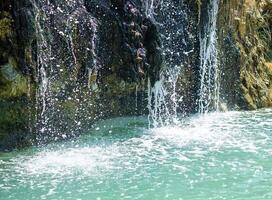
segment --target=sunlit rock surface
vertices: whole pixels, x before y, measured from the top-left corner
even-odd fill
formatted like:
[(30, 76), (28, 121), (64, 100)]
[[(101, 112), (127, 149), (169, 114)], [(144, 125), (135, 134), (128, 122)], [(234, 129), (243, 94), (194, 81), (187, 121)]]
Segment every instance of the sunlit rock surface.
[(251, 0), (241, 1), (232, 0), (228, 1), (221, 1), (218, 25), (218, 35), (220, 43), (219, 47), (221, 51), (220, 60), (222, 75), (222, 90), (225, 97), (225, 101), (229, 107), (238, 107), (246, 109), (254, 109), (272, 106), (272, 98), (271, 94), (272, 88), (272, 70), (271, 66), (272, 58), (272, 52), (271, 29), (272, 25), (271, 21), (272, 17), (272, 2), (269, 0), (258, 0), (260, 1)]

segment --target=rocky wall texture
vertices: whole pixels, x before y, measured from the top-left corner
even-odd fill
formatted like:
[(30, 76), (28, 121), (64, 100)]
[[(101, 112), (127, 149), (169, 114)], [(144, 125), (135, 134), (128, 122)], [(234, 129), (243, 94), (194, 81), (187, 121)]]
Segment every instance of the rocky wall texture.
[(25, 70), (25, 66), (21, 65), (25, 57), (21, 55), (21, 48), (22, 38), (19, 37), (18, 32), (17, 23), (20, 18), (15, 15), (13, 2), (8, 0), (1, 0), (0, 3), (1, 7), (0, 12), (0, 151), (4, 148), (22, 147), (29, 143), (32, 136), (28, 134), (29, 130), (29, 124), (32, 114), (31, 114), (29, 105), (31, 104), (33, 95), (33, 86), (31, 83), (31, 77)]
[(272, 49), (271, 33), (272, 5), (272, 0), (244, 0), (238, 1), (236, 0), (220, 1), (220, 7), (218, 25), (218, 36), (220, 52), (221, 78), (221, 95), (224, 97), (223, 100), (229, 108), (255, 109), (265, 107), (272, 107), (272, 70), (271, 65), (272, 59), (271, 55)]
[(88, 129), (95, 120), (112, 116), (133, 115), (147, 113), (146, 106), (146, 88), (148, 78), (153, 84), (158, 78), (162, 60), (161, 56), (159, 35), (156, 27), (152, 21), (146, 17), (142, 9), (141, 1), (97, 0), (69, 0), (64, 4), (62, 0), (51, 1), (11, 0), (1, 0), (0, 23), (0, 121), (0, 150), (10, 149), (24, 146), (30, 143), (44, 143), (73, 137)]
[[(47, 1), (43, 0), (0, 0), (0, 151), (28, 145), (71, 138), (87, 130), (95, 120), (118, 116), (147, 114), (147, 87), (149, 79), (152, 85), (160, 78), (162, 72), (167, 72), (169, 86), (175, 97), (171, 95), (167, 103), (176, 105), (178, 112), (183, 114), (196, 112), (199, 87), (200, 87), (199, 61), (199, 33), (206, 22), (208, 1), (196, 0), (166, 0), (161, 4), (156, 4), (155, 10), (145, 7), (149, 1), (137, 0), (64, 0)], [(220, 67), (220, 102), (229, 109), (254, 109), (272, 106), (272, 47), (271, 34), (272, 4), (271, 0), (220, 0), (217, 30)]]

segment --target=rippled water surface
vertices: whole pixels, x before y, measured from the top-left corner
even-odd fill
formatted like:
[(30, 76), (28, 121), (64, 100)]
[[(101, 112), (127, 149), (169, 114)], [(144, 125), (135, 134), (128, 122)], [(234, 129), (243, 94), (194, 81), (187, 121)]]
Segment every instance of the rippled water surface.
[(191, 117), (187, 119), (183, 119), (181, 125), (152, 129), (148, 129), (148, 125), (144, 118), (121, 118), (104, 121), (96, 125), (89, 133), (74, 141), (63, 143), (52, 144), (42, 148), (33, 148), (17, 152), (0, 154), (0, 200), (60, 199), (65, 200), (71, 199), (94, 200), (101, 200), (106, 199), (113, 200), (124, 199), (159, 200), (168, 199), (172, 200), (179, 199), (198, 200), (215, 199), (240, 200), (244, 199), (265, 200), (272, 199), (272, 110), (262, 110), (253, 112), (232, 112)]

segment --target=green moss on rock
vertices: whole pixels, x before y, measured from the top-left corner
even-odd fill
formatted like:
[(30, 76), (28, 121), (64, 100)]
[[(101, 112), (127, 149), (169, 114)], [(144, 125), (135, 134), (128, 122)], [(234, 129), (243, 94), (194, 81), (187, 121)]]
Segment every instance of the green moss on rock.
[(2, 98), (19, 97), (27, 94), (28, 92), (28, 81), (26, 77), (21, 74), (9, 63), (8, 64), (1, 66), (0, 67), (0, 80), (2, 83), (0, 86), (0, 97)]
[(0, 12), (0, 40), (5, 40), (12, 35), (12, 25), (13, 21), (12, 18), (8, 12), (4, 11)]

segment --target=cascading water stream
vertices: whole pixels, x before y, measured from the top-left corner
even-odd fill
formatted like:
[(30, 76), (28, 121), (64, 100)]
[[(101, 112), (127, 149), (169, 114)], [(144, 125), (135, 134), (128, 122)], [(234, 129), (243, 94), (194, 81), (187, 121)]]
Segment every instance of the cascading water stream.
[[(179, 107), (179, 103), (183, 101), (183, 96), (178, 94), (176, 85), (181, 75), (182, 77), (182, 70), (189, 65), (184, 61), (189, 58), (190, 54), (195, 52), (196, 49), (192, 48), (190, 42), (194, 40), (194, 37), (190, 35), (188, 29), (189, 25), (186, 9), (179, 10), (175, 10), (172, 8), (178, 8), (182, 3), (176, 5), (174, 1), (170, 1), (156, 2), (156, 11), (154, 8), (154, 1), (150, 0), (145, 2), (147, 16), (152, 20), (158, 22), (158, 26), (163, 26), (162, 35), (163, 44), (164, 66), (161, 72), (160, 80), (152, 87), (149, 84), (149, 93), (148, 106), (150, 115), (149, 116), (151, 122), (155, 127), (167, 125), (177, 120), (177, 110)], [(203, 27), (199, 34), (200, 52), (200, 84), (198, 94), (198, 113), (206, 113), (214, 110), (218, 111), (220, 104), (220, 75), (217, 44), (217, 18), (219, 7), (219, 0), (218, 0), (208, 2), (208, 6), (207, 13), (205, 13), (207, 19), (204, 23)], [(160, 12), (160, 16), (156, 15), (158, 19), (154, 20), (155, 12)], [(178, 18), (178, 16), (182, 16), (182, 18)], [(187, 38), (185, 34), (189, 34)], [(162, 17), (162, 21), (159, 17)]]
[(161, 0), (144, 0), (143, 3), (145, 7), (145, 12), (146, 16), (154, 21), (155, 19), (155, 11), (158, 7), (161, 2)]
[(200, 78), (199, 103), (199, 113), (206, 113), (213, 110), (217, 111), (219, 110), (220, 96), (220, 82), (219, 78), (220, 74), (218, 57), (217, 42), (217, 18), (219, 7), (219, 0), (213, 0), (208, 3), (207, 17), (207, 21), (204, 26), (202, 31), (200, 31), (200, 74)]
[(151, 85), (150, 80), (148, 80), (148, 103), (149, 115), (148, 117), (149, 121), (149, 125), (151, 125), (151, 124), (155, 127), (161, 126), (165, 124), (165, 123), (169, 123), (168, 118), (169, 120), (170, 112), (167, 103), (166, 96), (167, 98), (167, 91), (164, 86), (164, 77), (161, 77), (161, 79), (155, 83), (155, 84), (152, 88)]
[(96, 19), (92, 18), (90, 22), (91, 22), (91, 25), (93, 28), (94, 33), (91, 40), (91, 51), (93, 58), (92, 64), (93, 68), (89, 68), (88, 71), (88, 88), (91, 89), (95, 90), (97, 87), (97, 85), (94, 79), (96, 79), (99, 68), (98, 60), (98, 56), (96, 52), (96, 46), (98, 39), (97, 31), (98, 27), (98, 23)]
[[(179, 70), (175, 73), (173, 73), (168, 65), (170, 63), (164, 63), (165, 67), (161, 70), (160, 74), (160, 78), (152, 87), (149, 79), (148, 81), (148, 100), (149, 120), (149, 124), (155, 127), (163, 126), (172, 123), (177, 117), (176, 93), (175, 86), (178, 78)], [(149, 0), (144, 2), (146, 16), (155, 22), (156, 21), (155, 16), (156, 9), (160, 6), (161, 0)], [(173, 53), (173, 49), (167, 48), (162, 48), (165, 49), (164, 54), (170, 53), (171, 54)], [(177, 65), (174, 69), (178, 69)], [(168, 101), (172, 101), (172, 104)]]
[[(47, 38), (45, 28), (45, 23), (47, 19), (43, 12), (42, 13), (43, 7), (40, 5), (48, 6), (50, 2), (46, 1), (38, 2), (34, 0), (32, 0), (32, 4), (34, 8), (35, 14), (35, 23), (37, 39), (37, 81), (41, 83), (37, 91), (36, 97), (37, 101), (36, 106), (37, 111), (40, 112), (42, 128), (39, 130), (44, 133), (44, 124), (45, 126), (47, 120), (45, 114), (48, 104), (48, 97), (50, 81), (49, 76), (49, 69), (52, 69), (50, 61), (52, 56), (50, 41), (51, 40)], [(41, 104), (41, 109), (40, 107)]]
[[(96, 49), (98, 38), (98, 21), (88, 13), (82, 0), (68, 0), (64, 2), (59, 0), (53, 2), (45, 0), (32, 0), (31, 2), (34, 8), (35, 16), (35, 21), (37, 49), (37, 81), (40, 86), (37, 92), (37, 102), (38, 130), (41, 134), (45, 132), (52, 133), (59, 133), (58, 127), (62, 123), (67, 123), (63, 119), (62, 106), (66, 100), (78, 102), (82, 95), (78, 87), (78, 78), (86, 79), (85, 84), (88, 89), (92, 90), (96, 89), (96, 78), (99, 65)], [(81, 112), (78, 108), (83, 106), (80, 104), (75, 111), (73, 118), (76, 118), (77, 113)], [(75, 119), (75, 123), (79, 126), (81, 125)], [(56, 117), (60, 122), (56, 123)]]
[(148, 99), (149, 119), (149, 124), (152, 124), (153, 127), (166, 126), (166, 125), (178, 123), (177, 110), (178, 105), (177, 104), (178, 98), (177, 100), (176, 85), (178, 79), (179, 69), (176, 65), (176, 70), (178, 70), (178, 72), (172, 72), (173, 69), (165, 69), (161, 72), (160, 79), (159, 81), (155, 82), (154, 86), (151, 86), (150, 80), (148, 80)]
[(183, 96), (180, 93), (177, 85), (183, 69), (189, 65), (186, 60), (189, 60), (190, 54), (194, 52), (194, 48), (192, 44), (194, 37), (189, 32), (190, 21), (188, 15), (186, 5), (182, 2), (176, 2), (171, 0), (159, 1), (150, 0), (148, 1), (144, 1), (145, 11), (146, 15), (158, 26), (162, 35), (162, 49), (164, 58), (164, 62), (160, 74), (160, 78), (154, 85), (148, 84), (148, 98), (149, 120), (150, 124), (155, 127), (164, 126), (172, 124), (176, 124), (179, 122), (178, 117), (178, 109), (185, 110), (181, 105), (183, 100)]

